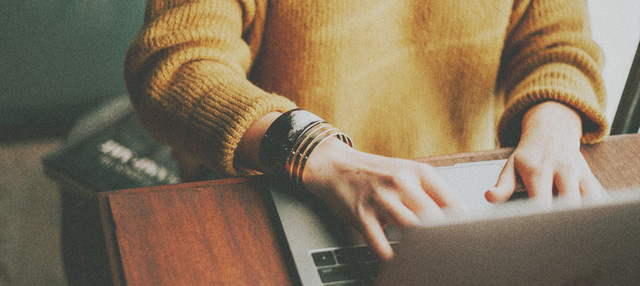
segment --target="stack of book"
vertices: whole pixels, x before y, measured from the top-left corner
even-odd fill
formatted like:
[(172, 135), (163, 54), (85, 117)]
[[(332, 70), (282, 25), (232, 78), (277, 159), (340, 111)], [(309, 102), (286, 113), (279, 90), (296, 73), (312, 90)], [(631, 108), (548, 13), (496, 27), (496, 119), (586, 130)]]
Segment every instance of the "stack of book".
[(55, 179), (64, 191), (68, 191), (82, 198), (88, 198), (97, 192), (104, 191), (180, 183), (177, 164), (171, 155), (171, 149), (152, 138), (144, 129), (137, 118), (134, 110), (127, 96), (122, 94), (79, 120), (70, 133), (67, 139), (56, 149), (42, 158), (43, 167), (46, 174)]

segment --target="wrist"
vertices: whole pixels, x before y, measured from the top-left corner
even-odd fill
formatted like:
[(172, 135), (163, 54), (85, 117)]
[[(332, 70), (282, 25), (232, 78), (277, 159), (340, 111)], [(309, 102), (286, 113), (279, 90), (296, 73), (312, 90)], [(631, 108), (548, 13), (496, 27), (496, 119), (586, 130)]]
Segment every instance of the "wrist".
[(282, 113), (280, 112), (271, 112), (262, 116), (252, 123), (243, 135), (239, 144), (235, 152), (235, 160), (241, 165), (248, 168), (260, 171), (265, 171), (265, 167), (261, 165), (259, 158), (259, 146), (264, 135), (269, 127)]
[(522, 121), (522, 141), (535, 136), (539, 141), (545, 138), (551, 139), (556, 138), (564, 138), (579, 142), (582, 135), (582, 121), (579, 113), (569, 106), (559, 102), (551, 101), (546, 101), (535, 106), (528, 110), (525, 114)]
[(296, 109), (285, 113), (278, 117), (269, 127), (265, 133), (260, 144), (259, 157), (261, 165), (274, 174), (288, 177), (297, 184), (301, 184), (306, 164), (312, 152), (328, 140), (332, 140), (337, 139), (350, 147), (352, 143), (351, 139), (346, 135), (317, 116), (307, 111)]
[(303, 185), (313, 185), (318, 183), (318, 178), (334, 176), (345, 172), (344, 167), (358, 160), (354, 155), (354, 152), (359, 152), (336, 138), (332, 138), (319, 145), (309, 157), (302, 180)]

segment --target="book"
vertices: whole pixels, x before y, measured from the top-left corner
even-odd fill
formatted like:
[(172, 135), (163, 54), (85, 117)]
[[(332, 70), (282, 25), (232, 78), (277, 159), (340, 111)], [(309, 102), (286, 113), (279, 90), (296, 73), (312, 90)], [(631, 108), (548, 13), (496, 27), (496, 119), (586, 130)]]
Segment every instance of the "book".
[(116, 97), (80, 119), (60, 146), (42, 158), (44, 172), (58, 182), (62, 187), (63, 191), (67, 190), (82, 198), (88, 198), (97, 192), (104, 191), (181, 183), (177, 164), (171, 155), (171, 148), (161, 143), (150, 136), (143, 127), (126, 95)]

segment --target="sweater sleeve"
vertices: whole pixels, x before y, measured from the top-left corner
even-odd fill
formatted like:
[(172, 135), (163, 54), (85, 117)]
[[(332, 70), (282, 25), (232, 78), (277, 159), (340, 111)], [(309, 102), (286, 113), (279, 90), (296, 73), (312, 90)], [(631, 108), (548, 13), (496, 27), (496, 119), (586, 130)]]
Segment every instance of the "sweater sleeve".
[(587, 5), (586, 1), (550, 0), (522, 0), (515, 3), (507, 34), (497, 86), (499, 92), (504, 95), (506, 106), (498, 124), (498, 137), (501, 145), (510, 146), (516, 145), (519, 140), (521, 131), (521, 123), (524, 113), (532, 106), (543, 101), (552, 100), (564, 103), (578, 111), (582, 119), (583, 130), (582, 143), (594, 143), (606, 136), (609, 127), (603, 111), (606, 104), (606, 93), (600, 73), (604, 64), (604, 57), (601, 50), (591, 39)]
[(259, 48), (267, 1), (233, 0), (191, 1), (187, 0), (148, 0), (146, 9), (144, 26), (132, 43), (125, 59), (125, 82), (132, 101), (143, 124), (152, 135), (173, 147), (177, 152), (197, 158), (222, 176), (234, 176), (246, 174), (251, 172), (234, 165), (234, 153), (242, 136), (251, 123), (261, 116), (271, 111), (285, 111), (295, 107), (294, 103), (283, 97), (265, 92), (251, 83), (246, 77)]

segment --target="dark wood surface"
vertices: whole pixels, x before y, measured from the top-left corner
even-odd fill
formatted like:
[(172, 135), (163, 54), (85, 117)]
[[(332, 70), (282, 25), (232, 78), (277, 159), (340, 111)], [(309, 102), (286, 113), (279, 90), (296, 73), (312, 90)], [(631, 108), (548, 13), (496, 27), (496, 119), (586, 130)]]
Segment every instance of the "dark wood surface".
[[(278, 224), (271, 207), (264, 177), (249, 177), (99, 193), (86, 207), (88, 225), (96, 226), (83, 237), (90, 240), (77, 250), (85, 253), (92, 250), (92, 255), (84, 258), (86, 274), (83, 279), (90, 285), (105, 284), (126, 285), (284, 285), (295, 284), (295, 278), (286, 249), (282, 244)], [(612, 191), (631, 188), (640, 188), (640, 134), (613, 136), (596, 145), (583, 147), (583, 152), (594, 173), (605, 188)], [(512, 149), (497, 150), (419, 159), (435, 166), (449, 165), (462, 162), (507, 158)]]
[(289, 285), (291, 274), (287, 272), (287, 267), (283, 249), (277, 238), (277, 228), (267, 204), (268, 196), (261, 177), (242, 178), (183, 184), (179, 185), (127, 190), (99, 194), (96, 202), (98, 207), (106, 245), (105, 249), (111, 272), (113, 285)]

